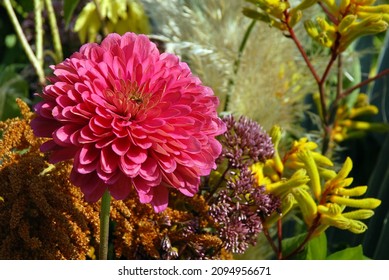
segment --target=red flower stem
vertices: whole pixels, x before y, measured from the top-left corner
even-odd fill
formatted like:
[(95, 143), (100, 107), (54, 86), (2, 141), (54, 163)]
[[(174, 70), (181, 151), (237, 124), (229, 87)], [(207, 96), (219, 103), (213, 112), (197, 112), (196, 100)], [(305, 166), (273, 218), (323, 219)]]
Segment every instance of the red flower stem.
[(316, 229), (320, 224), (319, 222), (320, 220), (320, 214), (318, 214), (312, 224), (308, 231), (307, 235), (301, 244), (293, 251), (285, 257), (283, 258), (285, 259), (289, 259), (303, 250), (306, 244), (310, 241), (312, 236)]
[(325, 5), (320, 1), (318, 1), (318, 3), (324, 12), (331, 21), (332, 22), (336, 25), (340, 24), (339, 23), (339, 20), (332, 14), (331, 13)]
[(342, 73), (343, 63), (341, 54), (339, 54), (338, 59), (338, 71), (337, 78), (338, 82), (337, 87), (336, 99), (335, 101), (337, 102), (339, 95), (342, 93), (343, 89), (343, 77)]
[(108, 249), (109, 231), (110, 209), (110, 202), (111, 198), (110, 194), (108, 190), (106, 190), (103, 196), (101, 201), (100, 220), (100, 237), (99, 258), (101, 260), (107, 260), (108, 258)]
[(207, 203), (209, 203), (213, 198), (213, 196), (219, 188), (221, 184), (225, 178), (226, 175), (229, 170), (230, 170), (231, 166), (230, 162), (229, 162), (227, 167), (212, 190), (210, 190), (210, 192), (208, 196)]
[(308, 56), (299, 40), (296, 35), (292, 27), (288, 24), (289, 20), (289, 15), (288, 11), (285, 11), (284, 13), (286, 21), (285, 24), (287, 27), (289, 34), (290, 37), (294, 42), (315, 80), (318, 85), (320, 94), (320, 100), (322, 109), (323, 119), (323, 123), (326, 124), (326, 120), (327, 112), (324, 91), (324, 84), (325, 82), (330, 69), (333, 63), (333, 55), (322, 77), (320, 78), (317, 72), (311, 62)]
[(384, 76), (389, 74), (389, 68), (380, 72), (376, 75), (363, 81), (352, 87), (351, 87), (339, 94), (337, 99), (341, 99), (344, 98), (350, 94), (355, 90), (371, 82)]
[(267, 240), (272, 248), (274, 252), (277, 256), (277, 258), (279, 254), (279, 250), (276, 246), (274, 242), (269, 233), (268, 229), (265, 226), (263, 229), (263, 232)]
[(280, 261), (283, 258), (282, 253), (282, 221), (280, 218), (277, 222), (277, 229), (278, 245), (278, 252), (277, 256)]
[[(290, 38), (294, 41), (295, 44), (303, 58), (306, 64), (316, 81), (318, 83), (320, 82), (320, 78), (309, 59), (307, 54), (304, 49), (296, 35), (292, 27), (290, 27), (288, 23), (286, 23), (286, 27), (287, 26)], [(284, 12), (286, 18), (286, 22), (289, 22), (288, 21), (289, 15), (287, 11)]]

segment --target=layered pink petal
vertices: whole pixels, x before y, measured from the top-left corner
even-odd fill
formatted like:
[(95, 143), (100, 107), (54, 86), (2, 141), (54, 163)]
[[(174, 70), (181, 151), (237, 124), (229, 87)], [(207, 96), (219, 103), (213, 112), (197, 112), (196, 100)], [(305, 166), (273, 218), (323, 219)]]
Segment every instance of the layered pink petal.
[(202, 85), (200, 80), (192, 75), (187, 64), (180, 61), (177, 56), (170, 54), (160, 54), (156, 47), (146, 36), (127, 33), (125, 35), (111, 34), (104, 39), (100, 45), (94, 43), (85, 45), (68, 59), (53, 67), (55, 76), (48, 78), (52, 84), (45, 87), (41, 95), (43, 99), (35, 108), (37, 115), (31, 125), (36, 136), (53, 138), (42, 146), (41, 150), (52, 153), (50, 159), (54, 162), (74, 158), (74, 164), (70, 180), (76, 185), (80, 187), (88, 201), (97, 201), (107, 188), (113, 197), (123, 200), (133, 188), (137, 191), (141, 203), (151, 203), (157, 212), (163, 211), (168, 205), (168, 187), (176, 189), (185, 195), (192, 196), (198, 191), (201, 176), (208, 175), (215, 166), (215, 160), (221, 152), (221, 144), (214, 138), (226, 131), (223, 122), (218, 118), (216, 110), (218, 102), (211, 89)]

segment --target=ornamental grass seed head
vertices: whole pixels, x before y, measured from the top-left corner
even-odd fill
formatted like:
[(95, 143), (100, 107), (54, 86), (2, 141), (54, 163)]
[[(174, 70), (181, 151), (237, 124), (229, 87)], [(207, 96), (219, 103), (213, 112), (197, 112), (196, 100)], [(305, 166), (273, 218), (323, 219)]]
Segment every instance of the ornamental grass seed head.
[(53, 66), (54, 76), (48, 80), (52, 83), (45, 87), (41, 96), (43, 100), (35, 106), (37, 117), (30, 123), (36, 136), (52, 138), (41, 146), (42, 152), (51, 152), (50, 162), (55, 163), (65, 160), (74, 159), (70, 180), (73, 184), (80, 187), (87, 201), (97, 201), (107, 189), (116, 200), (125, 199), (133, 186), (136, 190), (142, 203), (151, 203), (157, 212), (163, 211), (168, 205), (168, 189), (173, 188), (188, 196), (193, 196), (198, 190), (201, 176), (208, 175), (215, 166), (215, 160), (222, 151), (221, 144), (214, 138), (225, 131), (225, 125), (218, 117), (216, 111), (219, 102), (211, 89), (203, 85), (197, 77), (193, 76), (187, 64), (179, 61), (177, 56), (165, 53), (160, 54), (157, 48), (146, 36), (127, 33), (122, 36), (115, 34), (108, 35), (100, 45), (94, 43), (86, 44), (69, 58), (57, 65)]

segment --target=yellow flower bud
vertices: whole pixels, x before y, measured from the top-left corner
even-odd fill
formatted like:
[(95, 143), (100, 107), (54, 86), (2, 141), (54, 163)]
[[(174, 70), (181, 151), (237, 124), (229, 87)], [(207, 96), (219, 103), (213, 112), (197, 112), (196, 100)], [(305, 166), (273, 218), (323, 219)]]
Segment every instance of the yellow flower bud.
[(349, 220), (351, 221), (351, 225), (349, 229), (348, 230), (356, 234), (360, 234), (366, 231), (367, 229), (367, 225), (362, 222), (358, 220)]
[(319, 213), (323, 214), (332, 215), (332, 216), (337, 215), (343, 212), (343, 208), (337, 204), (329, 203), (325, 204), (327, 205), (319, 205), (317, 208)]
[[(365, 17), (362, 21), (350, 25), (346, 32), (341, 37), (340, 42), (339, 51), (344, 51), (356, 38), (367, 35), (379, 33), (384, 31), (388, 28), (388, 24), (386, 21), (382, 20), (383, 16), (381, 15), (371, 15), (371, 14)], [(362, 13), (357, 15), (361, 16)]]
[(347, 32), (349, 27), (356, 21), (357, 17), (356, 15), (346, 15), (348, 16), (344, 17), (338, 26), (338, 32), (341, 34), (343, 34)]
[(338, 180), (345, 179), (348, 175), (352, 169), (353, 165), (351, 158), (347, 157), (341, 169), (338, 173), (337, 176), (332, 179), (334, 180)]
[(304, 164), (301, 162), (294, 160), (290, 160), (290, 159), (285, 162), (285, 167), (289, 168), (290, 169), (297, 170), (303, 168), (304, 168)]
[(381, 203), (380, 199), (370, 198), (355, 199), (342, 197), (335, 195), (333, 195), (329, 198), (331, 202), (346, 206), (355, 208), (368, 209), (374, 209), (378, 207)]
[[(291, 27), (295, 26), (299, 21), (300, 23), (301, 17), (302, 19), (302, 14), (301, 10), (292, 9), (289, 13), (290, 17), (289, 18), (289, 26)], [(312, 0), (316, 2), (318, 0)], [(309, 1), (311, 0), (307, 0)]]
[(319, 31), (317, 27), (313, 21), (311, 20), (307, 20), (304, 22), (304, 26), (309, 36), (315, 39), (316, 38), (319, 36)]
[(358, 12), (374, 13), (381, 14), (389, 13), (389, 4), (382, 4), (384, 5), (368, 6), (359, 6), (358, 8)]
[(312, 152), (312, 155), (315, 161), (318, 165), (325, 166), (333, 166), (333, 162), (330, 159), (323, 155), (317, 152)]
[(334, 170), (332, 170), (324, 168), (318, 167), (318, 170), (321, 177), (322, 178), (326, 181), (329, 180), (333, 179), (337, 174)]
[(345, 196), (360, 196), (366, 193), (367, 189), (367, 186), (360, 186), (352, 188), (348, 189), (344, 188), (339, 188), (335, 190), (334, 194)]
[(298, 153), (298, 156), (300, 159), (304, 164), (307, 171), (309, 178), (310, 176), (310, 180), (309, 184), (316, 199), (319, 200), (319, 199), (321, 195), (321, 187), (320, 178), (317, 166), (313, 158), (312, 153), (308, 150), (303, 150)]
[(359, 220), (368, 219), (374, 215), (374, 211), (369, 209), (357, 209), (359, 210), (352, 211), (345, 213), (343, 213), (343, 216), (349, 219)]
[(309, 226), (311, 225), (317, 213), (317, 206), (311, 195), (307, 190), (302, 187), (298, 187), (300, 188), (293, 188), (292, 192), (295, 198), (300, 209), (305, 222)]
[(369, 131), (373, 131), (386, 132), (389, 130), (389, 126), (385, 123), (372, 123), (361, 121), (357, 121), (345, 120), (341, 122), (341, 125), (347, 126), (348, 128), (352, 129)]
[(320, 223), (325, 225), (332, 226), (345, 230), (350, 228), (351, 226), (351, 220), (344, 217), (340, 214), (334, 216), (330, 215), (322, 214), (320, 219)]
[(285, 194), (291, 190), (293, 188), (299, 187), (306, 184), (309, 180), (309, 176), (306, 176), (306, 171), (302, 169), (299, 169), (294, 173), (290, 179), (286, 180), (285, 179), (278, 182), (273, 183), (266, 186), (266, 190), (271, 193), (272, 193), (277, 196), (281, 196)]
[(374, 115), (378, 114), (379, 111), (377, 107), (373, 105), (368, 105), (366, 106), (365, 106), (357, 108), (352, 108), (349, 116), (351, 119), (357, 117), (365, 115)]
[(336, 32), (336, 27), (328, 23), (324, 17), (320, 17), (320, 16), (316, 18), (316, 20), (321, 30), (325, 32)]
[(283, 165), (282, 161), (278, 152), (278, 146), (282, 136), (282, 131), (280, 127), (275, 125), (275, 126), (272, 127), (269, 134), (272, 140), (274, 147), (275, 152), (274, 153), (273, 157), (274, 163), (274, 167), (279, 174), (282, 174), (284, 169), (284, 165)]

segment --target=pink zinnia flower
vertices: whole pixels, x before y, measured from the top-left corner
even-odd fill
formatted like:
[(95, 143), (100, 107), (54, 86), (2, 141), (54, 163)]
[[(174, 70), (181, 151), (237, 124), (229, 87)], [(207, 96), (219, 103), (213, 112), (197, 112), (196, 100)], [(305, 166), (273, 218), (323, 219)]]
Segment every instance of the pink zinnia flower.
[(214, 138), (225, 131), (225, 124), (218, 118), (216, 110), (218, 102), (211, 89), (202, 85), (201, 81), (192, 74), (187, 64), (182, 62), (173, 54), (160, 54), (156, 47), (146, 36), (127, 33), (122, 36), (112, 33), (99, 45), (94, 43), (86, 44), (69, 58), (54, 67), (54, 76), (49, 79), (52, 84), (45, 87), (41, 96), (43, 100), (35, 108), (37, 116), (32, 122), (32, 127), (36, 136), (53, 138), (42, 145), (41, 150), (45, 152), (51, 151), (50, 162), (55, 163), (65, 160), (74, 159), (70, 180), (75, 185), (80, 187), (88, 201), (97, 201), (107, 189), (115, 199), (124, 199), (134, 186), (142, 203), (151, 203), (157, 212), (164, 210), (168, 203), (168, 188), (175, 188), (185, 195), (192, 196), (198, 191), (200, 176), (208, 175), (215, 166), (215, 160), (221, 152), (221, 144)]

